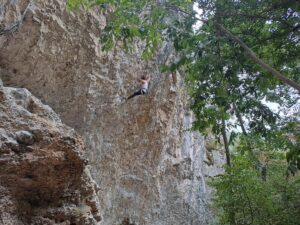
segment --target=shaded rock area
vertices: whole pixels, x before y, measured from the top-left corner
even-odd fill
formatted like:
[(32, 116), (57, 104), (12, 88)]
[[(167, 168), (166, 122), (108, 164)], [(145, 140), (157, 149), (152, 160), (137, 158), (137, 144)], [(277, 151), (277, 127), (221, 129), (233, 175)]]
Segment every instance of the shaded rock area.
[[(224, 154), (216, 149), (206, 149), (203, 137), (196, 132), (186, 131), (191, 127), (193, 116), (188, 107), (182, 78), (180, 74), (160, 74), (158, 67), (160, 63), (166, 61), (171, 63), (174, 58), (171, 54), (170, 46), (166, 45), (159, 51), (157, 59), (146, 62), (141, 59), (141, 49), (142, 43), (136, 42), (131, 54), (125, 54), (118, 46), (110, 52), (102, 52), (99, 35), (106, 24), (106, 17), (95, 9), (88, 12), (66, 12), (64, 0), (32, 1), (5, 0), (0, 12), (3, 30), (7, 30), (17, 23), (17, 28), (0, 36), (0, 76), (6, 85), (16, 87), (25, 87), (53, 108), (60, 116), (63, 122), (72, 127), (82, 136), (87, 147), (86, 155), (90, 163), (92, 175), (99, 187), (98, 197), (100, 201), (102, 220), (99, 224), (108, 225), (122, 224), (147, 225), (208, 225), (213, 218), (210, 206), (211, 189), (206, 185), (207, 177), (218, 175), (223, 170)], [(151, 78), (149, 93), (145, 96), (139, 96), (125, 102), (120, 100), (122, 96), (130, 96), (138, 87), (136, 81), (142, 74), (150, 74)], [(22, 131), (18, 136), (20, 140), (30, 143), (32, 135)]]
[(96, 195), (96, 185), (90, 176), (83, 157), (84, 147), (83, 142), (74, 130), (62, 124), (59, 118), (49, 106), (44, 105), (27, 90), (23, 88), (10, 88), (4, 87), (0, 83), (0, 204), (0, 225), (39, 224), (39, 225), (54, 224), (69, 225), (96, 224), (101, 220), (99, 208), (99, 201)]

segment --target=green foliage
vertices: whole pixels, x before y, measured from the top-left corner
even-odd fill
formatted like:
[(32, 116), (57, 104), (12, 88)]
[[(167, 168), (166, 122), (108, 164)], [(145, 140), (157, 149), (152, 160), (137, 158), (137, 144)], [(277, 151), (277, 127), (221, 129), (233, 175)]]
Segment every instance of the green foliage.
[[(236, 224), (241, 225), (245, 224), (258, 225), (295, 225), (299, 223), (300, 219), (300, 210), (299, 206), (300, 200), (300, 177), (298, 176), (287, 179), (283, 174), (286, 168), (285, 162), (276, 158), (271, 158), (268, 166), (267, 181), (263, 181), (260, 177), (253, 162), (248, 154), (244, 154), (236, 153), (233, 157), (233, 162), (231, 167), (226, 169), (226, 173), (220, 177), (214, 179), (211, 184), (216, 190), (214, 200), (214, 205), (216, 208), (216, 212), (219, 216), (219, 224), (225, 225), (228, 224)], [(234, 214), (234, 221), (231, 219)]]
[(111, 1), (105, 0), (71, 0), (67, 1), (67, 8), (70, 10), (76, 10), (82, 7), (82, 8), (86, 9), (90, 9), (92, 7), (97, 5), (98, 6), (103, 7), (101, 8), (106, 8), (107, 4)]
[[(145, 41), (145, 47), (142, 56), (145, 59), (149, 59), (153, 57), (167, 35), (166, 31), (169, 30), (168, 35), (175, 35), (177, 27), (173, 25), (183, 26), (178, 20), (178, 16), (175, 14), (167, 14), (166, 8), (167, 6), (153, 0), (134, 0), (136, 1), (128, 0), (68, 0), (67, 5), (69, 9), (73, 10), (81, 8), (89, 9), (94, 6), (99, 6), (106, 9), (111, 16), (110, 20), (103, 32), (101, 38), (103, 50), (109, 50), (113, 47), (115, 43), (120, 43), (126, 51), (131, 51), (132, 44), (137, 40), (141, 39)], [(192, 1), (188, 0), (181, 1), (177, 0), (168, 1), (169, 4), (179, 6), (183, 8), (189, 7)]]

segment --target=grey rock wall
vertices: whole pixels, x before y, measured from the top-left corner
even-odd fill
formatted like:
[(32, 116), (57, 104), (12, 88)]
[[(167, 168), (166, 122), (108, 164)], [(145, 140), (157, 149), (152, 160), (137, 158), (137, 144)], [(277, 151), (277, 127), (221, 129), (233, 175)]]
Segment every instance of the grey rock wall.
[[(101, 224), (108, 225), (122, 224), (159, 225), (207, 225), (212, 218), (209, 202), (211, 190), (207, 186), (205, 177), (217, 174), (222, 171), (223, 155), (212, 151), (218, 160), (218, 165), (205, 163), (207, 156), (203, 139), (199, 134), (184, 131), (192, 124), (192, 116), (186, 105), (187, 99), (180, 74), (160, 74), (157, 63), (166, 53), (166, 49), (160, 53), (161, 57), (156, 61), (145, 62), (141, 58), (140, 45), (137, 41), (133, 54), (126, 54), (118, 47), (109, 53), (102, 52), (98, 37), (106, 23), (106, 17), (95, 10), (88, 12), (65, 12), (65, 1), (57, 0), (43, 1), (37, 0), (29, 6), (23, 1), (12, 1), (6, 0), (1, 15), (5, 27), (10, 27), (13, 22), (24, 15), (24, 19), (18, 31), (0, 36), (0, 64), (1, 68), (0, 75), (6, 84), (11, 86), (26, 87), (60, 114), (62, 121), (72, 127), (82, 135), (88, 150), (86, 154), (89, 159), (92, 176), (99, 186), (98, 196), (100, 200), (102, 219)], [(138, 88), (136, 80), (139, 76), (146, 73), (152, 75), (149, 95), (136, 97), (126, 102), (121, 102), (120, 97), (129, 95)], [(26, 14), (22, 13), (27, 9)]]
[(48, 225), (60, 224), (95, 225), (101, 221), (99, 200), (96, 194), (97, 185), (91, 178), (83, 156), (84, 146), (81, 138), (76, 134), (74, 130), (62, 124), (57, 114), (48, 106), (43, 104), (27, 90), (23, 88), (13, 88), (3, 87), (0, 82), (0, 196), (0, 225), (39, 225), (43, 224)]

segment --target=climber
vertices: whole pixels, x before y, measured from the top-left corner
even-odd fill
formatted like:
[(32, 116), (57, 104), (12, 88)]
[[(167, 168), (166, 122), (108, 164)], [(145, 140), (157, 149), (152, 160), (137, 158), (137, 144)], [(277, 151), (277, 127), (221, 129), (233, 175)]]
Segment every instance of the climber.
[(150, 76), (146, 75), (143, 75), (142, 77), (137, 80), (140, 82), (141, 86), (141, 88), (137, 91), (132, 94), (132, 95), (127, 98), (127, 100), (139, 95), (143, 95), (147, 94), (148, 90), (148, 85), (150, 80)]

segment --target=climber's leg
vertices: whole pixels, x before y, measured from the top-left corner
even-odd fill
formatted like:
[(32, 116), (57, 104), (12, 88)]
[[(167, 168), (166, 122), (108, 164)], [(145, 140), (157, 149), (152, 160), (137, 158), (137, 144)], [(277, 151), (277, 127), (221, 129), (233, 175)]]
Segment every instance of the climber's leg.
[(144, 94), (141, 88), (140, 90), (139, 90), (135, 92), (133, 93), (135, 94), (133, 94), (126, 99), (130, 99), (136, 96)]

